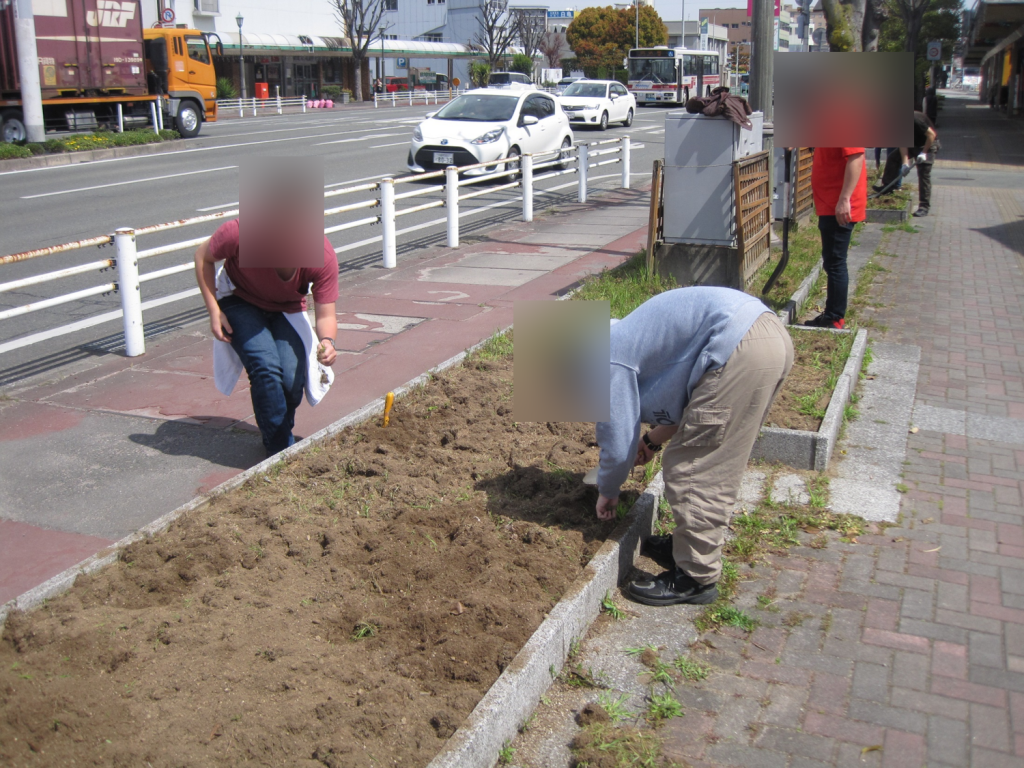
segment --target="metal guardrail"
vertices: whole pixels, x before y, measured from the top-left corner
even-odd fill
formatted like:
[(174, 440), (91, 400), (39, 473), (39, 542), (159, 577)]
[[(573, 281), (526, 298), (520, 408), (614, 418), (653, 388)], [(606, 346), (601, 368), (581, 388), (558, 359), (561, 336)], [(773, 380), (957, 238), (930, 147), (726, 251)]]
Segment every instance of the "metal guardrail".
[(457, 88), (451, 89), (434, 91), (420, 90), (398, 91), (386, 93), (374, 93), (374, 107), (376, 108), (382, 104), (389, 104), (393, 107), (400, 103), (411, 107), (420, 100), (425, 105), (432, 103), (437, 104), (450, 101), (466, 92), (466, 89)]
[[(587, 202), (589, 169), (621, 163), (621, 188), (630, 188), (630, 137), (623, 137), (540, 153), (439, 170), (324, 191), (325, 199), (363, 192), (379, 192), (374, 198), (324, 209), (325, 217), (375, 208), (380, 213), (323, 229), (325, 235), (380, 224), (383, 266), (388, 269), (397, 267), (397, 238), (396, 221), (399, 217), (434, 208), (447, 208), (446, 218), (426, 225), (447, 224), (447, 247), (459, 248), (459, 219), (475, 211), (460, 212), (460, 202), (514, 187), (522, 189), (522, 221), (533, 221), (534, 197), (576, 185), (578, 202)], [(0, 265), (18, 263), (54, 254), (114, 243), (114, 257), (1, 283), (0, 294), (92, 272), (116, 269), (117, 279), (92, 287), (0, 311), (0, 321), (114, 291), (120, 295), (121, 310), (72, 323), (76, 329), (115, 319), (119, 315), (123, 320), (126, 354), (131, 358), (145, 353), (141, 284), (194, 269), (194, 261), (144, 273), (138, 269), (141, 260), (197, 247), (209, 238), (204, 236), (141, 250), (137, 249), (139, 237), (231, 218), (239, 214), (238, 208), (140, 228), (118, 228), (115, 233), (0, 257)], [(70, 328), (66, 326), (39, 334), (33, 334), (0, 344), (0, 353), (32, 345)], [(577, 175), (577, 182), (547, 189), (536, 189), (536, 182), (572, 174)], [(444, 191), (444, 198), (398, 209), (398, 202)], [(438, 178), (444, 182), (396, 194), (396, 185)], [(198, 288), (147, 302), (155, 306), (196, 296)], [(492, 173), (463, 176), (466, 171), (493, 169)], [(468, 188), (495, 181), (503, 182), (464, 192)], [(378, 237), (355, 245), (373, 243)], [(590, 162), (603, 156), (609, 159)]]
[(277, 96), (272, 98), (262, 99), (253, 97), (249, 98), (220, 99), (216, 101), (218, 113), (224, 112), (237, 111), (239, 117), (244, 117), (250, 110), (253, 117), (272, 113), (283, 114), (283, 108), (300, 107), (305, 114), (309, 102), (306, 96), (285, 98)]

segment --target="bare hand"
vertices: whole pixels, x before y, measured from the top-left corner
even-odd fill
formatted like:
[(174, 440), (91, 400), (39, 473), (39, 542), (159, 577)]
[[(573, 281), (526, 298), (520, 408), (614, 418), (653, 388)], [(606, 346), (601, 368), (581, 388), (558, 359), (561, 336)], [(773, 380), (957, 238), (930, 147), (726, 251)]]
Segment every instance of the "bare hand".
[(605, 521), (611, 520), (615, 518), (617, 513), (618, 497), (610, 498), (600, 495), (596, 507), (596, 512), (598, 519)]
[(645, 465), (654, 459), (655, 452), (648, 448), (645, 443), (641, 440), (638, 447), (637, 456), (634, 465), (635, 467)]
[(320, 363), (329, 366), (333, 366), (337, 356), (333, 343), (326, 341), (322, 341), (317, 348), (317, 358)]
[(216, 339), (223, 342), (230, 343), (233, 330), (226, 316), (218, 309), (211, 313), (211, 329), (213, 334)]
[(849, 225), (852, 215), (850, 198), (846, 198), (840, 197), (835, 210), (835, 215), (838, 223), (843, 226)]

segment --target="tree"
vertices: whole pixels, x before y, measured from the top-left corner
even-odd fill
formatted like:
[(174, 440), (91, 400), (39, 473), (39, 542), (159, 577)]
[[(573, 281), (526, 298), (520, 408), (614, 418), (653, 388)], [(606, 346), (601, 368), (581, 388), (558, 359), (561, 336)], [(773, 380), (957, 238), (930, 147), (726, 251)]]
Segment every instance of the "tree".
[(887, 15), (887, 0), (822, 0), (822, 5), (826, 18), (826, 34), (831, 50), (839, 52), (877, 51), (879, 30)]
[(546, 18), (526, 9), (512, 9), (510, 12), (516, 36), (524, 54), (532, 60), (541, 47), (542, 41), (545, 35)]
[(518, 53), (513, 56), (512, 61), (509, 67), (509, 71), (521, 73), (529, 77), (532, 75), (533, 67), (533, 59), (523, 53)]
[(363, 100), (362, 85), (362, 77), (363, 65), (368, 56), (368, 51), (371, 40), (377, 34), (387, 7), (385, 0), (330, 0), (342, 32), (348, 39), (355, 67), (355, 98), (357, 102)]
[(565, 38), (562, 34), (554, 32), (548, 32), (543, 36), (539, 49), (541, 53), (545, 58), (549, 68), (557, 68), (561, 65), (562, 51), (565, 42)]
[[(584, 69), (592, 71), (603, 68), (621, 68), (623, 60), (636, 42), (636, 7), (617, 8), (608, 7), (588, 7), (579, 12), (569, 26), (566, 35), (568, 42)], [(641, 47), (664, 45), (667, 41), (667, 28), (653, 7), (643, 4), (640, 8), (639, 43)]]
[(507, 0), (481, 0), (479, 7), (478, 23), (479, 29), (473, 41), (487, 54), (487, 62), (492, 70), (498, 69), (502, 60), (515, 37), (516, 30), (509, 13)]
[[(880, 31), (879, 49), (886, 51), (908, 51), (915, 54), (915, 103), (919, 104), (923, 95), (925, 74), (931, 65), (921, 54), (921, 40), (937, 40), (942, 42), (944, 59), (950, 57), (960, 38), (960, 21), (963, 11), (961, 0), (927, 0), (923, 11), (902, 5), (910, 0), (890, 0), (891, 11)], [(908, 18), (916, 21), (916, 40), (914, 29), (908, 22)]]

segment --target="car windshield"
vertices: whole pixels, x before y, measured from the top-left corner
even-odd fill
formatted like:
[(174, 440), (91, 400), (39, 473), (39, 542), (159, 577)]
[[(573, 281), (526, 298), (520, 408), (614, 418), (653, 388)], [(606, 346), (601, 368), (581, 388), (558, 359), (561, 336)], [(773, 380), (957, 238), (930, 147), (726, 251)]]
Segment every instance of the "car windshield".
[(504, 122), (510, 120), (515, 112), (519, 100), (518, 96), (506, 96), (491, 94), (482, 94), (476, 95), (471, 93), (459, 97), (445, 106), (435, 115), (435, 119), (489, 122)]
[(509, 84), (511, 81), (511, 76), (507, 73), (496, 73), (490, 75), (488, 82), (489, 85), (500, 85)]
[(676, 82), (676, 64), (675, 59), (671, 58), (641, 59), (629, 59), (629, 81), (649, 81), (656, 84), (671, 84)]
[(607, 85), (598, 83), (594, 83), (574, 82), (566, 88), (563, 94), (565, 96), (574, 96), (586, 98), (605, 98)]

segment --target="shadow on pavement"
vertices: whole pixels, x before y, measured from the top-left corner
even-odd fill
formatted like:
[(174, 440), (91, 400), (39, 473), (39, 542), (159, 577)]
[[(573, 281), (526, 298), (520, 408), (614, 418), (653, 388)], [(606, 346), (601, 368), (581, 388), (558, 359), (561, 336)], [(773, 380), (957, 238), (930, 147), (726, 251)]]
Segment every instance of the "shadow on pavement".
[[(250, 432), (242, 429), (216, 430), (179, 421), (161, 423), (154, 434), (137, 433), (127, 436), (133, 443), (154, 449), (168, 456), (193, 456), (217, 465), (245, 470), (266, 458), (261, 438), (258, 432)], [(207, 420), (211, 417), (195, 416), (195, 420)]]
[(973, 228), (972, 231), (978, 232), (998, 242), (1005, 247), (1024, 257), (1024, 216), (1017, 221), (983, 228)]

